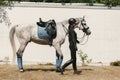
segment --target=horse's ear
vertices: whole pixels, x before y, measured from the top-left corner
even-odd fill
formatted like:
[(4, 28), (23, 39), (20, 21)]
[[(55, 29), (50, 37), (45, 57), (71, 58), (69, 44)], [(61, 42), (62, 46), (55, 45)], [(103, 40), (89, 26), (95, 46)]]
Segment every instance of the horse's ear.
[(85, 15), (84, 14), (83, 19), (85, 19)]
[(85, 14), (83, 17), (83, 21), (85, 21)]

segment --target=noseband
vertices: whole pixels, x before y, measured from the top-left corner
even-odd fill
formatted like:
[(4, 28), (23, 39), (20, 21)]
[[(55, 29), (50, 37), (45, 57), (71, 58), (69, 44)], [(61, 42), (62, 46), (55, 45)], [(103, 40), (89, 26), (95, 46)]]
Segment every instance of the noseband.
[(89, 28), (90, 27), (85, 28), (85, 27), (82, 29), (85, 34)]

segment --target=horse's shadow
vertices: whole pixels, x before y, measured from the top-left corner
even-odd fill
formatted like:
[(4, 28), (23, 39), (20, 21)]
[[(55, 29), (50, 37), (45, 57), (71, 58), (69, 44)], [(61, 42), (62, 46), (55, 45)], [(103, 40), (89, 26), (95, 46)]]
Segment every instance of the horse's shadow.
[(28, 68), (23, 71), (46, 71), (44, 72), (51, 71), (56, 71), (56, 69), (52, 68), (47, 68), (49, 69), (43, 68)]
[[(23, 71), (45, 71), (43, 72), (53, 71), (53, 72), (57, 70), (54, 68), (28, 68)], [(89, 68), (81, 68), (83, 69), (78, 69), (78, 71), (93, 71), (95, 69)], [(64, 71), (72, 71), (74, 69), (67, 69)]]
[[(49, 71), (56, 71), (56, 69), (54, 68), (48, 68), (50, 69), (42, 68), (28, 68), (24, 70), (27, 71), (46, 71), (44, 72)], [(93, 71), (93, 69), (89, 69), (91, 68), (87, 69), (78, 69), (81, 71), (85, 71), (90, 70), (88, 71)], [(66, 69), (66, 71), (71, 71), (73, 69)]]
[(80, 69), (83, 71), (93, 71), (93, 69), (89, 68), (85, 68), (87, 69)]

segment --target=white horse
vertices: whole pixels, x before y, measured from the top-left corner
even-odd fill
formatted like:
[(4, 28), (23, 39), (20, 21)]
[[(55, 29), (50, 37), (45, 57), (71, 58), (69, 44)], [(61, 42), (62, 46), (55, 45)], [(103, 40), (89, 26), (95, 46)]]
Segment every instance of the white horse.
[[(23, 71), (22, 59), (23, 53), (28, 43), (32, 41), (33, 42), (44, 45), (48, 45), (48, 40), (44, 39), (40, 39), (38, 36), (37, 31), (38, 26), (35, 24), (29, 24), (27, 25), (16, 25), (12, 27), (10, 31), (9, 36), (13, 51), (14, 55), (13, 53), (13, 61), (15, 61), (16, 53), (17, 55), (18, 67), (20, 71)], [(56, 71), (60, 71), (60, 67), (63, 59), (63, 54), (61, 49), (61, 45), (64, 43), (66, 36), (68, 33), (68, 24), (69, 26), (68, 20), (64, 20), (64, 21), (56, 23), (57, 33), (56, 39), (55, 37), (53, 40), (53, 45), (51, 45), (55, 48), (56, 52), (56, 58), (57, 56), (56, 63)], [(86, 35), (90, 35), (91, 33), (91, 32), (88, 26), (87, 26), (84, 18), (75, 18), (76, 20), (76, 24), (77, 22), (76, 28), (78, 28), (83, 31)], [(16, 36), (20, 44), (20, 46), (17, 52), (16, 49), (14, 38), (14, 34), (16, 34)], [(48, 23), (49, 25), (49, 20)]]

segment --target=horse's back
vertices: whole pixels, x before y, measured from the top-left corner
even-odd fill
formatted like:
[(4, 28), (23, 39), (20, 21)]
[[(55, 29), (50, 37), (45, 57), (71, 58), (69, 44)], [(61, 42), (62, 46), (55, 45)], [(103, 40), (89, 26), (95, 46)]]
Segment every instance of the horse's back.
[(33, 33), (37, 33), (36, 32), (35, 30), (37, 29), (37, 26), (34, 24), (18, 24), (18, 25), (15, 29), (16, 35), (19, 40), (21, 39), (24, 40), (28, 40), (26, 41), (30, 40), (31, 37)]

